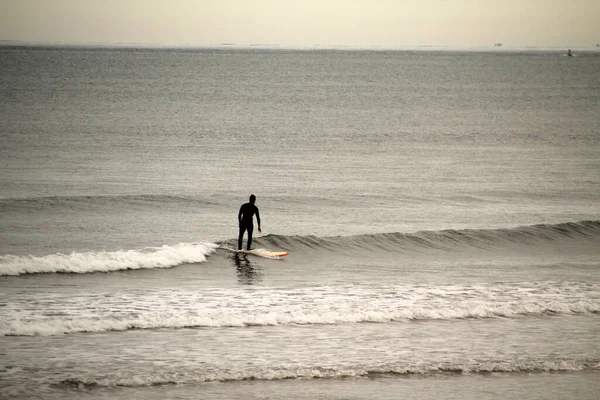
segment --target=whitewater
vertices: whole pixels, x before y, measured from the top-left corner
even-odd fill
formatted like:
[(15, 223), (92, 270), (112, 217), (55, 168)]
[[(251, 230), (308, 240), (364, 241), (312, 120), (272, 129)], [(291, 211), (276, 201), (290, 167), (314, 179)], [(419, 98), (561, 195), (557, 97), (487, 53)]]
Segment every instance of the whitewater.
[[(575, 282), (524, 282), (518, 285), (445, 286), (417, 285), (377, 285), (321, 286), (312, 288), (274, 289), (260, 287), (250, 291), (233, 289), (207, 290), (201, 292), (173, 290), (155, 291), (128, 291), (120, 293), (99, 293), (92, 295), (59, 296), (55, 293), (44, 296), (19, 296), (1, 314), (0, 334), (7, 336), (55, 335), (88, 332), (124, 331), (130, 329), (266, 326), (304, 324), (331, 324), (420, 320), (440, 320), (557, 315), (591, 315), (600, 312), (600, 285), (583, 284)], [(94, 313), (81, 313), (76, 304), (86, 304)], [(133, 311), (113, 311), (125, 305)], [(33, 302), (37, 305), (34, 309), (27, 305)], [(39, 314), (39, 307), (44, 308), (44, 314)]]

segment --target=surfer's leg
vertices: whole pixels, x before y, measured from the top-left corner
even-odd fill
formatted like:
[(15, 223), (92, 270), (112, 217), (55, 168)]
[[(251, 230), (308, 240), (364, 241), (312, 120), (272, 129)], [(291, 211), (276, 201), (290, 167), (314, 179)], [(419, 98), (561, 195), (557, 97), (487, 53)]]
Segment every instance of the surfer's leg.
[(246, 228), (248, 232), (247, 249), (247, 250), (251, 250), (252, 237), (253, 229), (253, 225), (250, 225), (246, 227)]
[(242, 225), (240, 225), (239, 229), (238, 246), (238, 250), (242, 250), (242, 245), (244, 233), (246, 229), (246, 226)]

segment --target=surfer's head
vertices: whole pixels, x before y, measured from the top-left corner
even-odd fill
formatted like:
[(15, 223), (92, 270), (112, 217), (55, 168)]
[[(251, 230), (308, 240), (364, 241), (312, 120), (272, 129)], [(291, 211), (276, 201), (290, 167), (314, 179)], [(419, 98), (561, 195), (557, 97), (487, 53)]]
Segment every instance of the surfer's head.
[(256, 196), (253, 194), (251, 194), (249, 198), (250, 203), (253, 204), (254, 204), (256, 200)]

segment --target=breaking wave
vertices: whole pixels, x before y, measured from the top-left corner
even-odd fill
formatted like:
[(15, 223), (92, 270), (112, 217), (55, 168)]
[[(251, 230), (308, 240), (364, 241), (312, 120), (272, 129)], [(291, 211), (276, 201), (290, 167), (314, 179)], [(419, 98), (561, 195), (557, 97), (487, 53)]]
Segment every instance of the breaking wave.
[(108, 387), (136, 387), (177, 384), (188, 384), (208, 382), (223, 382), (257, 380), (263, 380), (268, 381), (290, 379), (330, 379), (356, 377), (370, 377), (390, 375), (415, 375), (474, 374), (503, 373), (532, 373), (555, 372), (595, 371), (600, 369), (600, 360), (589, 359), (589, 360), (508, 360), (456, 363), (458, 364), (424, 362), (417, 364), (402, 364), (390, 365), (327, 367), (320, 366), (304, 367), (251, 368), (238, 371), (219, 370), (209, 371), (196, 370), (172, 372), (166, 371), (130, 378), (126, 376), (111, 376), (103, 378), (71, 378), (60, 381), (57, 386), (85, 389)]
[[(23, 296), (13, 302), (11, 310), (0, 311), (0, 336), (48, 336), (79, 333), (91, 333), (145, 329), (220, 328), (241, 328), (251, 326), (318, 325), (472, 319), (536, 317), (562, 315), (585, 315), (593, 317), (600, 313), (600, 287), (596, 284), (573, 282), (544, 282), (511, 284), (489, 286), (432, 286), (410, 285), (375, 287), (365, 286), (328, 286), (288, 289), (257, 288), (249, 291), (241, 288), (190, 290), (136, 290), (114, 293), (57, 296), (53, 294), (31, 297)], [(81, 314), (79, 304), (85, 304), (95, 311), (91, 314)], [(32, 302), (37, 304), (37, 309), (29, 307)]]
[(12, 275), (50, 273), (80, 273), (107, 272), (140, 269), (167, 268), (186, 263), (206, 262), (206, 257), (214, 251), (218, 246), (210, 243), (182, 243), (174, 246), (151, 247), (140, 250), (131, 250), (91, 252), (64, 254), (59, 253), (45, 256), (20, 256), (8, 255), (0, 256), (0, 275)]
[[(374, 252), (415, 252), (419, 253), (436, 251), (449, 252), (470, 249), (490, 251), (490, 250), (521, 249), (527, 252), (537, 249), (544, 251), (554, 249), (564, 250), (575, 249), (598, 253), (600, 248), (600, 221), (582, 221), (558, 224), (545, 224), (502, 229), (478, 229), (427, 231), (408, 233), (401, 232), (332, 237), (281, 235), (267, 235), (254, 240), (255, 245), (269, 249), (287, 250), (296, 253), (315, 251), (350, 252), (354, 254), (370, 254)], [(233, 241), (214, 243), (203, 242), (195, 243), (183, 243), (172, 246), (152, 247), (140, 250), (131, 250), (91, 252), (64, 254), (59, 253), (45, 256), (26, 256), (4, 255), (0, 256), (0, 275), (12, 275), (50, 273), (78, 273), (107, 272), (137, 269), (170, 268), (183, 264), (203, 262), (219, 247), (232, 246)]]

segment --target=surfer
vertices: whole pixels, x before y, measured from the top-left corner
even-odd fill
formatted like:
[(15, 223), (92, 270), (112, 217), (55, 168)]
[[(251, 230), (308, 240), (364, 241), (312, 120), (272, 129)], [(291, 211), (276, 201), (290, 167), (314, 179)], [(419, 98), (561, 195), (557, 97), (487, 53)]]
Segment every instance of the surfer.
[(248, 232), (247, 247), (247, 251), (251, 250), (251, 246), (253, 229), (253, 217), (256, 213), (256, 217), (258, 225), (258, 229), (259, 233), (261, 232), (259, 211), (257, 207), (254, 205), (256, 200), (256, 196), (252, 194), (249, 198), (249, 202), (242, 205), (239, 211), (238, 218), (239, 225), (239, 229), (238, 250), (242, 250), (242, 245), (243, 237), (246, 230)]
[(572, 51), (570, 50), (572, 49), (569, 49), (567, 54), (568, 54), (569, 57), (572, 57), (573, 55)]

